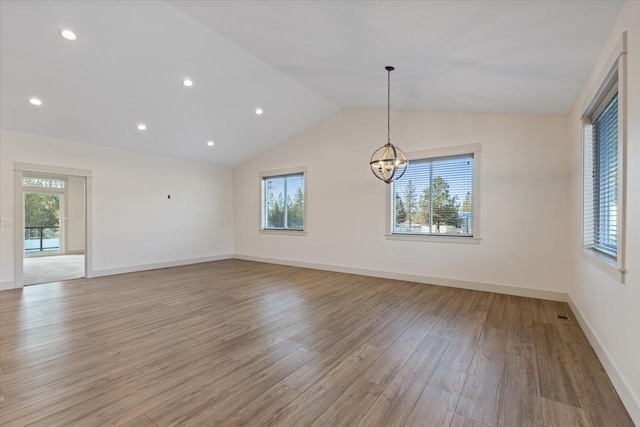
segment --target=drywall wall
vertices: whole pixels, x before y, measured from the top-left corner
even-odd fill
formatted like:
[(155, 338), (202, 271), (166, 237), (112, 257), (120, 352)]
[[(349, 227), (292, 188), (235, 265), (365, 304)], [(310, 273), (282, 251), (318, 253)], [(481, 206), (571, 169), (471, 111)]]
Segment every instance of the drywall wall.
[[(242, 257), (339, 269), (387, 275), (452, 285), (487, 284), (550, 291), (539, 296), (565, 295), (568, 279), (566, 229), (568, 167), (567, 160), (567, 116), (541, 116), (392, 111), (391, 137), (394, 143), (407, 152), (481, 143), (481, 243), (473, 244), (386, 240), (385, 235), (385, 194), (388, 186), (373, 176), (368, 164), (372, 152), (386, 142), (386, 111), (366, 110), (346, 110), (339, 113), (234, 169), (235, 206), (234, 237), (235, 254)], [(307, 167), (307, 235), (299, 236), (259, 233), (259, 172), (300, 166)]]
[[(640, 1), (626, 1), (589, 79), (570, 116), (570, 132), (572, 175), (570, 191), (571, 206), (570, 239), (572, 278), (569, 293), (572, 300), (586, 322), (585, 325), (593, 336), (592, 342), (619, 393), (636, 424), (640, 425), (640, 334), (637, 329), (640, 324)], [(626, 210), (626, 275), (624, 284), (618, 282), (584, 259), (581, 252), (582, 130), (580, 119), (583, 107), (592, 88), (599, 84), (597, 80), (616, 44), (625, 30), (627, 31), (627, 169)]]
[(65, 251), (67, 254), (80, 253), (84, 253), (85, 237), (85, 190), (83, 177), (77, 177), (71, 176), (67, 178), (66, 209), (65, 213), (66, 217), (66, 232)]
[[(179, 160), (16, 132), (2, 130), (0, 134), (0, 216), (14, 224), (14, 162), (36, 163), (71, 168), (92, 170), (93, 210), (93, 270), (96, 275), (133, 270), (150, 266), (160, 266), (164, 263), (172, 264), (230, 256), (233, 251), (233, 181), (231, 168), (196, 162)], [(0, 275), (3, 288), (10, 287), (14, 280), (14, 227), (5, 225), (0, 228)]]

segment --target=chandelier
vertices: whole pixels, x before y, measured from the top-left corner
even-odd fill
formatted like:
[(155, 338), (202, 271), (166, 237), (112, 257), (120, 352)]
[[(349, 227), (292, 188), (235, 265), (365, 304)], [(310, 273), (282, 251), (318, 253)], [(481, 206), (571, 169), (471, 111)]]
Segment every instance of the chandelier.
[(393, 145), (390, 138), (390, 74), (395, 68), (391, 66), (384, 67), (388, 73), (388, 101), (387, 122), (388, 128), (387, 143), (375, 151), (371, 157), (370, 166), (373, 173), (377, 178), (387, 183), (389, 183), (402, 177), (406, 170), (408, 162), (404, 153), (401, 149)]

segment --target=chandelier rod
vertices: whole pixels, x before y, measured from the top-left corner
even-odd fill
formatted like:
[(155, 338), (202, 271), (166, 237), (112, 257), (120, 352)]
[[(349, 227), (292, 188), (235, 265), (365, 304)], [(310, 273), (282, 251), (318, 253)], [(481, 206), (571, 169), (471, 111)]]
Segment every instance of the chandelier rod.
[(384, 68), (388, 71), (388, 104), (387, 102), (388, 112), (387, 116), (388, 120), (388, 133), (387, 144), (391, 144), (390, 133), (390, 74), (393, 69), (394, 71), (394, 67), (388, 66)]

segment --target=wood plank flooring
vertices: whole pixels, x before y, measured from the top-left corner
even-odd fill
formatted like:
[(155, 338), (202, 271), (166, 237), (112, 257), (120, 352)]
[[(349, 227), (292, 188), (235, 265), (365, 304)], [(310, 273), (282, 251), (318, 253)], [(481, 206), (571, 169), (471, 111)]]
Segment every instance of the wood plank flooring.
[(5, 426), (254, 426), (634, 426), (567, 304), (562, 303), (383, 279), (234, 260), (130, 274), (36, 286), (0, 293), (0, 425)]

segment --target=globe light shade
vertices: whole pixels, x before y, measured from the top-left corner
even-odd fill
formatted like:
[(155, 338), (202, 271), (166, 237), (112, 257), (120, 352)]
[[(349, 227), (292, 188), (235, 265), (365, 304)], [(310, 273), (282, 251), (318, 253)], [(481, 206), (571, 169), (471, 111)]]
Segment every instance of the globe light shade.
[(385, 146), (381, 147), (373, 153), (370, 162), (370, 166), (373, 173), (376, 177), (386, 183), (390, 183), (402, 177), (405, 172), (409, 162), (407, 161), (404, 151), (388, 142)]

